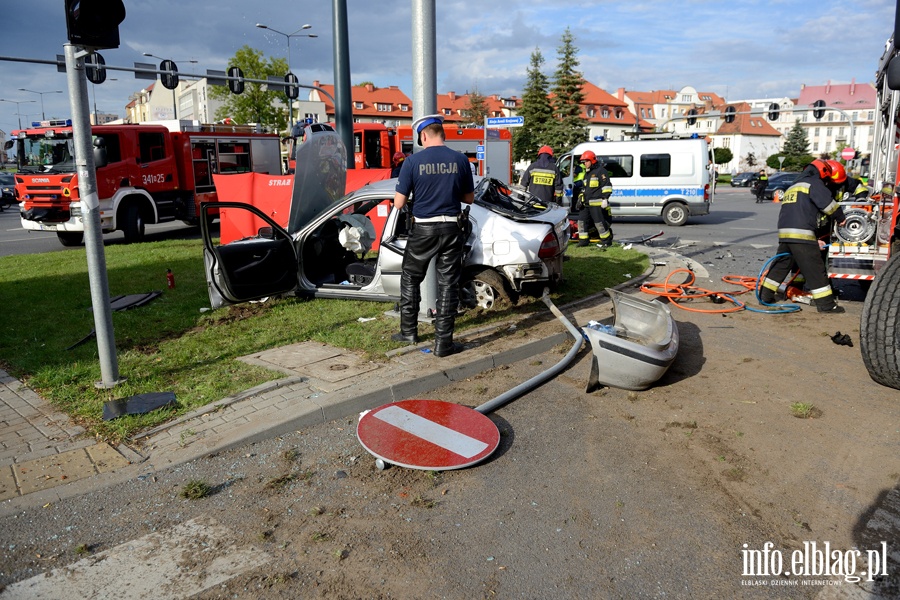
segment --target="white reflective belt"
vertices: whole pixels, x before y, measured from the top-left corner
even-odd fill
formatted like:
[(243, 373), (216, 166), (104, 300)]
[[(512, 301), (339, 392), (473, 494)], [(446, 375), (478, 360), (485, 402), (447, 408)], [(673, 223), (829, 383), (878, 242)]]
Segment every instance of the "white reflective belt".
[(458, 218), (457, 216), (449, 216), (441, 215), (443, 216), (426, 217), (424, 218), (414, 217), (414, 222), (419, 223), (449, 222), (456, 222)]

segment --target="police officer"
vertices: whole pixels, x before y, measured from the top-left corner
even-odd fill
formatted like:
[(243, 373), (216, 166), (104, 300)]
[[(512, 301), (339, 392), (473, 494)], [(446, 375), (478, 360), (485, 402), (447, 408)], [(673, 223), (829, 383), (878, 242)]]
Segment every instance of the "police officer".
[(544, 205), (548, 206), (552, 203), (561, 204), (563, 189), (562, 176), (553, 158), (553, 151), (550, 146), (544, 145), (538, 151), (538, 158), (526, 169), (520, 181), (520, 185), (540, 200)]
[(766, 188), (768, 184), (768, 177), (765, 170), (761, 169), (756, 182), (755, 187), (756, 203), (761, 203), (765, 201), (764, 193)]
[[(611, 246), (613, 242), (613, 232), (610, 225), (608, 200), (613, 190), (612, 184), (608, 173), (603, 164), (598, 161), (594, 152), (589, 150), (581, 154), (580, 161), (585, 169), (582, 197), (582, 201), (588, 208), (590, 216), (598, 232), (600, 240), (598, 247), (605, 248)], [(579, 219), (579, 246), (586, 245), (582, 236), (581, 222)], [(583, 235), (587, 236), (589, 232), (585, 231)]]
[(837, 186), (845, 182), (840, 173), (836, 174), (826, 160), (816, 159), (806, 166), (792, 186), (787, 189), (782, 200), (778, 223), (779, 244), (777, 254), (782, 256), (774, 261), (760, 288), (760, 298), (763, 303), (771, 304), (775, 301), (778, 288), (795, 265), (803, 275), (818, 312), (834, 314), (846, 312), (844, 308), (837, 305), (829, 280), (816, 232), (821, 226), (822, 218), (844, 222), (844, 215), (840, 205), (833, 199)]
[(441, 358), (462, 351), (462, 345), (453, 342), (453, 333), (459, 301), (459, 282), (462, 270), (465, 222), (460, 203), (471, 204), (474, 200), (474, 182), (467, 158), (461, 153), (446, 147), (442, 115), (429, 115), (416, 121), (412, 126), (418, 137), (417, 143), (424, 148), (403, 161), (394, 195), (394, 207), (399, 210), (409, 202), (413, 218), (413, 225), (406, 246), (402, 264), (400, 314), (400, 333), (392, 335), (392, 341), (418, 343), (418, 315), (421, 301), (420, 288), (431, 260), (435, 259), (438, 293), (434, 323), (435, 341), (434, 354)]

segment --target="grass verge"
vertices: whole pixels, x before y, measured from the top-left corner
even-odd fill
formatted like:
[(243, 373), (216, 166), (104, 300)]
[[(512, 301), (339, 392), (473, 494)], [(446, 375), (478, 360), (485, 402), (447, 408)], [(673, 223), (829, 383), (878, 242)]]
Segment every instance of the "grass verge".
[[(240, 362), (236, 358), (275, 347), (311, 340), (366, 353), (371, 360), (384, 360), (385, 351), (401, 346), (389, 340), (399, 324), (383, 314), (394, 307), (385, 303), (284, 298), (209, 311), (200, 240), (172, 240), (140, 244), (107, 246), (105, 251), (110, 297), (164, 290), (162, 296), (139, 308), (112, 313), (119, 374), (124, 381), (112, 389), (99, 389), (94, 385), (101, 377), (96, 340), (91, 339), (72, 348), (94, 329), (85, 249), (0, 258), (0, 285), (8, 320), (0, 332), (0, 365), (96, 435), (115, 444), (137, 432), (214, 401), (284, 375)], [(617, 247), (601, 252), (595, 247), (578, 248), (570, 246), (564, 268), (565, 281), (552, 296), (556, 304), (564, 304), (614, 286), (642, 273), (649, 263), (646, 255)], [(173, 390), (178, 405), (150, 413), (102, 421), (103, 403), (137, 394)], [(490, 312), (469, 311), (457, 320), (458, 331), (547, 309), (539, 299), (524, 297), (517, 305)], [(166, 289), (166, 269), (175, 274), (176, 288)], [(426, 326), (419, 333), (426, 341), (432, 334)]]

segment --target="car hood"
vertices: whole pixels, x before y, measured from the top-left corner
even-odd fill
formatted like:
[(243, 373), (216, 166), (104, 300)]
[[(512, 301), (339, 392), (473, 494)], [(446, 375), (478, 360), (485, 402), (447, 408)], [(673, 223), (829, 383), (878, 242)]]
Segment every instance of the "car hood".
[(313, 218), (339, 199), (343, 197), (346, 183), (346, 149), (339, 136), (331, 126), (320, 124), (310, 124), (304, 130), (304, 140), (298, 147), (288, 226), (288, 231), (293, 234), (302, 230)]

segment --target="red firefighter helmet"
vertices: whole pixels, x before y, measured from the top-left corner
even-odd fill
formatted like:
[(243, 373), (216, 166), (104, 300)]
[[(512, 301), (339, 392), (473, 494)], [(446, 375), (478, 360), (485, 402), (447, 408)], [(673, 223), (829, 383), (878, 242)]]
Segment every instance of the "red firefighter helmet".
[(595, 153), (591, 150), (587, 150), (581, 154), (580, 161), (581, 162), (589, 161), (592, 165), (596, 164), (597, 160)]
[(406, 158), (405, 153), (397, 151), (399, 152), (395, 152), (392, 158), (392, 162), (395, 166), (400, 164)]
[(845, 168), (843, 164), (836, 160), (827, 160), (828, 163), (832, 169), (831, 179), (837, 184), (842, 184), (847, 178), (847, 173)]
[(826, 180), (832, 177), (833, 170), (831, 166), (828, 161), (820, 159), (814, 159), (810, 164), (816, 168), (818, 172), (821, 179)]
[(553, 151), (551, 147), (547, 145), (543, 145), (545, 146), (540, 147), (538, 151), (538, 155), (545, 154), (547, 154), (552, 157), (553, 155)]

